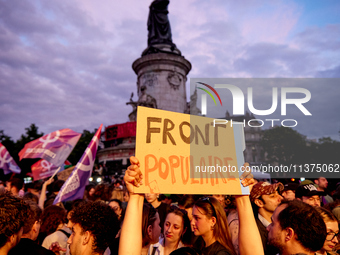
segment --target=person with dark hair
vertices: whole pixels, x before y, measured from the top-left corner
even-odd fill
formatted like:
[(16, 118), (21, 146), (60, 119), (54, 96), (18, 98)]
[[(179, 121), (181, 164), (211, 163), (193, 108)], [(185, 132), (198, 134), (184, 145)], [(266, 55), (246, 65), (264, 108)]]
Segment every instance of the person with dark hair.
[(103, 254), (108, 247), (113, 241), (118, 231), (119, 227), (118, 220), (112, 208), (102, 201), (98, 201), (94, 202), (89, 202), (83, 203), (74, 209), (70, 219), (73, 224), (72, 229), (72, 233), (67, 243), (70, 245), (70, 254), (73, 255), (83, 254), (81, 255), (96, 254)]
[(296, 183), (288, 183), (284, 185), (284, 188), (281, 194), (281, 197), (282, 195), (283, 199), (288, 200), (294, 200), (295, 198), (295, 192), (297, 188), (300, 185)]
[(328, 184), (328, 182), (326, 178), (321, 176), (320, 178), (314, 179), (314, 182), (316, 186), (318, 191), (324, 192), (324, 195), (320, 197), (320, 198), (322, 205), (326, 205), (328, 203), (334, 202), (333, 198), (328, 194), (328, 188), (327, 190)]
[(44, 203), (44, 208), (48, 207), (49, 206), (53, 205), (53, 203), (59, 192), (65, 181), (61, 180), (57, 180), (55, 181), (54, 181), (51, 188), (51, 192), (48, 196), (45, 202)]
[(66, 210), (60, 207), (55, 205), (51, 205), (44, 209), (41, 219), (42, 221), (40, 232), (38, 239), (38, 244), (43, 244), (45, 237), (53, 233), (57, 230), (62, 228), (67, 221), (66, 212)]
[(122, 205), (122, 201), (121, 201), (117, 199), (111, 199), (109, 202), (109, 206), (113, 209), (117, 216), (119, 221), (122, 222), (124, 218), (124, 215), (125, 211)]
[(37, 204), (38, 204), (39, 200), (39, 197), (36, 195), (30, 192), (26, 192), (23, 197), (23, 200), (26, 201), (31, 201)]
[(279, 182), (280, 183), (269, 184), (271, 183), (261, 181), (254, 185), (253, 189), (251, 190), (250, 197), (254, 211), (255, 220), (259, 230), (261, 237), (263, 247), (266, 255), (274, 255), (278, 253), (278, 251), (275, 247), (269, 246), (267, 242), (268, 234), (267, 227), (271, 222), (271, 218), (275, 210), (283, 199), (279, 193), (280, 190), (281, 192), (284, 188), (283, 184)]
[[(52, 231), (47, 231), (51, 234), (49, 234), (43, 239), (42, 246), (48, 249), (50, 248), (52, 244), (57, 242), (58, 243), (60, 248), (66, 251), (67, 247), (67, 241), (71, 234), (71, 230), (67, 226), (67, 216), (66, 212), (67, 211), (62, 208), (58, 208), (54, 206), (48, 206), (45, 211), (50, 211), (49, 215), (54, 218), (55, 221), (50, 225), (55, 225), (50, 229), (55, 229), (55, 231), (51, 233), (50, 232)], [(57, 254), (64, 255), (65, 251), (61, 251)], [(54, 211), (59, 215), (54, 215), (50, 212)], [(47, 219), (47, 222), (43, 222), (45, 227), (45, 223), (49, 223), (49, 219)]]
[(127, 189), (126, 190), (126, 186), (124, 186), (123, 189), (123, 200), (126, 204), (129, 200), (129, 193)]
[(316, 211), (314, 207), (298, 200), (291, 201), (284, 201), (281, 205), (276, 208), (272, 217), (272, 223), (267, 228), (268, 232), (268, 243), (278, 248), (281, 255), (296, 254), (313, 254), (322, 248), (327, 235), (326, 226), (320, 214)]
[(212, 197), (203, 197), (198, 200), (194, 205), (192, 213), (193, 217), (191, 224), (194, 234), (199, 237), (194, 246), (198, 249), (202, 251), (202, 254), (236, 254), (231, 240), (230, 233), (228, 228), (226, 215), (224, 209), (220, 203), (216, 198)]
[(146, 201), (152, 205), (157, 211), (159, 215), (160, 219), (160, 225), (163, 233), (164, 227), (165, 217), (166, 217), (169, 207), (169, 205), (158, 200), (159, 196), (159, 194), (153, 193), (146, 193), (145, 196)]
[[(71, 217), (75, 209), (76, 208), (82, 204), (88, 202), (84, 199), (75, 199), (77, 200), (69, 201), (68, 201), (67, 205), (66, 203), (67, 207), (67, 222), (66, 226), (68, 229), (67, 233), (72, 233), (71, 229), (72, 229), (73, 224), (71, 220)], [(66, 243), (66, 250), (67, 248), (66, 254), (70, 255), (69, 250), (69, 245), (67, 245), (67, 238)]]
[(192, 209), (194, 205), (195, 201), (195, 199), (193, 195), (184, 195), (179, 199), (178, 204), (179, 208), (186, 210), (187, 212), (188, 217), (191, 222), (192, 219)]
[(35, 182), (25, 184), (25, 189), (26, 193), (31, 193), (37, 196), (39, 200), (40, 194), (40, 192), (42, 188), (42, 184), (39, 179), (39, 181), (33, 181)]
[(4, 182), (0, 180), (0, 195), (1, 195), (6, 192), (6, 191), (5, 183)]
[(334, 202), (326, 204), (324, 207), (325, 208), (333, 213), (333, 214), (337, 219), (340, 223), (340, 197), (338, 200), (337, 198)]
[(100, 184), (96, 186), (95, 189), (93, 196), (94, 197), (94, 201), (109, 201), (111, 197), (111, 195), (108, 191), (108, 185), (104, 184)]
[(96, 185), (92, 184), (88, 184), (85, 188), (84, 197), (85, 200), (94, 201), (95, 199), (93, 195), (94, 195)]
[(145, 204), (143, 205), (142, 218), (142, 250), (141, 254), (144, 255), (148, 254), (148, 252), (150, 245), (157, 243), (159, 241), (159, 237), (161, 233), (160, 220), (159, 215), (156, 209), (154, 208), (149, 204)]
[(328, 210), (322, 207), (319, 207), (315, 208), (319, 213), (323, 219), (325, 223), (327, 230), (327, 236), (323, 246), (317, 253), (316, 251), (316, 255), (330, 255), (330, 252), (334, 252), (336, 247), (339, 242), (340, 237), (338, 237), (339, 233), (339, 229), (338, 222), (337, 218)]
[(122, 190), (123, 189), (122, 182), (120, 179), (117, 179), (114, 184), (114, 189)]
[(26, 217), (24, 216), (28, 210), (28, 206), (23, 202), (23, 200), (13, 196), (8, 192), (7, 192), (0, 195), (0, 254), (6, 254), (14, 247), (18, 244), (21, 238)]
[(123, 195), (124, 197), (123, 193), (123, 190), (117, 189), (113, 189), (115, 190), (112, 190), (110, 199), (113, 200), (111, 199), (116, 199), (122, 201), (123, 201)]
[(224, 209), (226, 205), (225, 204), (225, 195), (219, 194), (213, 194), (212, 197), (213, 197), (218, 200), (218, 201), (221, 205)]
[(11, 192), (13, 195), (14, 196), (19, 196), (19, 191), (23, 188), (24, 182), (22, 179), (16, 178), (12, 178), (8, 181), (7, 182), (6, 187), (7, 191)]
[(159, 242), (150, 246), (149, 250), (149, 254), (160, 255), (170, 254), (173, 251), (186, 245), (190, 245), (191, 233), (190, 222), (186, 211), (178, 207), (173, 205), (171, 206), (165, 219), (163, 237), (159, 239)]
[(35, 241), (39, 234), (41, 223), (40, 219), (42, 212), (41, 208), (35, 203), (30, 201), (27, 201), (29, 208), (27, 211), (25, 222), (23, 230), (23, 234), (21, 239), (17, 246), (16, 246), (7, 254), (12, 255), (19, 255), (23, 254), (32, 255), (54, 255), (54, 252), (51, 251), (35, 243)]
[(312, 183), (303, 184), (301, 183), (299, 187), (296, 190), (295, 196), (297, 200), (301, 200), (303, 202), (315, 207), (317, 207), (321, 206), (321, 203), (320, 196), (323, 196), (325, 193), (321, 191), (318, 191), (314, 184)]

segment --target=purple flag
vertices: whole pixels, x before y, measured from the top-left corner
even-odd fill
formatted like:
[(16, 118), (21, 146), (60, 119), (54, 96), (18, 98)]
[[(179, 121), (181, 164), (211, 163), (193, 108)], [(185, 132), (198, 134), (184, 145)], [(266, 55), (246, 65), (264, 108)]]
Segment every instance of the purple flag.
[(57, 169), (59, 169), (59, 171), (63, 171), (64, 169), (64, 165), (59, 167), (55, 166), (47, 161), (43, 159), (41, 159), (31, 166), (31, 168), (34, 182), (35, 181), (40, 180), (45, 178), (50, 177), (54, 174)]
[(18, 175), (21, 171), (21, 170), (14, 160), (10, 155), (5, 146), (0, 143), (0, 169), (3, 169), (5, 175), (11, 172), (18, 173)]
[(85, 187), (89, 181), (89, 177), (91, 176), (94, 163), (101, 134), (101, 130), (103, 125), (102, 123), (101, 125), (92, 139), (90, 143), (86, 149), (82, 157), (75, 167), (71, 174), (62, 187), (59, 192), (53, 203), (54, 204), (64, 201), (66, 201), (78, 199), (82, 199), (84, 194)]
[(58, 130), (28, 143), (24, 147), (19, 153), (20, 160), (23, 158), (41, 158), (46, 160), (56, 166), (61, 166), (67, 158), (80, 138), (81, 134), (75, 132), (70, 129), (61, 129), (63, 130)]

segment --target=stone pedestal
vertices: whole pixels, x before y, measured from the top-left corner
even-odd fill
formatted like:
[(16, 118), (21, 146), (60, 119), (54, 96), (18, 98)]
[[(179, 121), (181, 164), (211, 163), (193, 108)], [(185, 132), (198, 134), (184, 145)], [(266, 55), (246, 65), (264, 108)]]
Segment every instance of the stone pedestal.
[(137, 86), (138, 96), (141, 96), (141, 87), (146, 86), (146, 93), (156, 99), (158, 109), (167, 110), (177, 112), (184, 113), (187, 108), (186, 91), (185, 85), (187, 80), (187, 75), (191, 68), (191, 63), (181, 56), (169, 53), (156, 53), (143, 56), (135, 61), (132, 66), (133, 69), (137, 75)]

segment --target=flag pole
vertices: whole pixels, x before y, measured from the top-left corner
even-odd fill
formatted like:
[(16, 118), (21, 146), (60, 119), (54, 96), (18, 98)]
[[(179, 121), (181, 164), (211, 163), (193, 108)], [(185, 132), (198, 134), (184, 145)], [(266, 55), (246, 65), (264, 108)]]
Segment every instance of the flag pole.
[(60, 166), (59, 166), (52, 176), (49, 178), (51, 179), (55, 178), (54, 177), (60, 169), (62, 167)]

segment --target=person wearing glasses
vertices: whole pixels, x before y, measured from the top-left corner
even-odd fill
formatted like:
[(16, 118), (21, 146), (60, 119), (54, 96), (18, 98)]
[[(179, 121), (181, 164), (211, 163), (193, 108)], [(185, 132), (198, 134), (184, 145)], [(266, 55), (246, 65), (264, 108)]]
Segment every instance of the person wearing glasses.
[(330, 252), (336, 252), (335, 248), (339, 242), (339, 231), (338, 222), (335, 216), (331, 212), (324, 208), (320, 207), (316, 208), (316, 209), (324, 220), (327, 230), (327, 234), (326, 239), (323, 246), (320, 250), (316, 252), (316, 255), (326, 255), (335, 254)]
[(160, 238), (158, 243), (151, 245), (149, 249), (148, 255), (168, 255), (173, 251), (186, 245), (190, 245), (191, 235), (190, 226), (190, 222), (186, 210), (181, 209), (174, 205), (170, 207), (165, 219), (164, 226), (163, 237)]
[[(133, 191), (134, 186), (139, 187), (142, 183), (142, 176), (138, 159), (132, 156), (130, 159), (131, 164), (126, 171), (124, 179), (126, 184), (126, 186), (130, 193), (130, 199), (126, 211), (121, 234), (119, 248), (119, 255), (140, 255), (142, 250), (142, 232), (139, 226), (142, 226), (142, 216), (144, 195), (134, 194)], [(239, 237), (240, 255), (263, 255), (264, 253), (260, 237), (252, 210), (251, 204), (249, 199), (249, 195), (238, 195), (235, 199), (238, 210), (240, 226)], [(200, 221), (198, 218), (195, 226), (197, 235), (201, 234), (204, 242), (204, 231), (211, 231), (217, 233), (206, 239), (208, 243), (202, 243), (207, 248), (207, 244), (212, 244), (221, 238), (220, 233), (217, 229), (211, 230), (211, 227), (217, 228), (219, 225), (215, 224), (220, 221), (219, 214), (215, 214), (210, 217), (205, 214)], [(251, 172), (245, 171), (240, 178), (243, 186), (252, 186), (255, 182), (250, 173)], [(227, 253), (229, 245), (215, 254), (219, 255), (232, 254), (232, 253)], [(213, 205), (212, 207), (216, 210), (215, 204), (216, 200), (210, 201)], [(201, 201), (201, 202), (210, 206), (209, 202)], [(201, 214), (193, 212), (193, 216)], [(196, 209), (198, 210), (200, 204), (197, 204)], [(132, 242), (131, 237), (133, 237), (133, 245), (131, 245)], [(205, 212), (199, 212), (203, 215)], [(228, 224), (226, 220), (224, 224)], [(229, 249), (232, 252), (233, 248)], [(208, 253), (211, 255), (215, 253)]]

